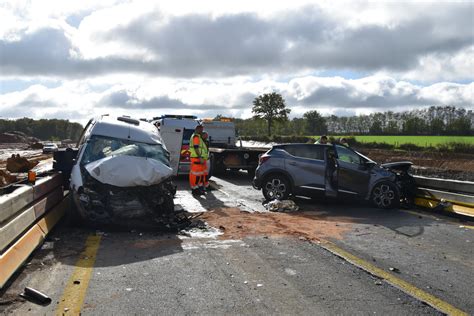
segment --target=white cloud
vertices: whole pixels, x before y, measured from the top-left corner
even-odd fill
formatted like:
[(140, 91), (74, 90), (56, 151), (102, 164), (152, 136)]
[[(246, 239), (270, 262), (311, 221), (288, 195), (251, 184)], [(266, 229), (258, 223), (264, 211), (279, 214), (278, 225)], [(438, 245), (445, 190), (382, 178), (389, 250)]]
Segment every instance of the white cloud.
[(81, 80), (71, 81), (55, 88), (48, 88), (42, 85), (34, 85), (24, 90), (0, 95), (0, 116), (13, 118), (26, 116), (38, 118), (55, 116), (82, 122), (93, 116), (111, 112), (149, 118), (169, 113), (186, 114), (192, 113), (202, 117), (212, 117), (218, 114), (222, 114), (246, 118), (251, 116), (252, 101), (257, 95), (275, 90), (283, 95), (292, 111), (292, 116), (300, 116), (308, 110), (315, 109), (325, 114), (362, 114), (376, 111), (399, 110), (406, 110), (417, 106), (450, 105), (472, 108), (474, 83), (468, 84), (438, 83), (425, 87), (383, 76), (371, 76), (355, 80), (345, 79), (341, 77), (321, 77), (307, 76), (293, 79), (288, 84), (268, 79), (257, 81), (250, 81), (242, 78), (234, 81), (207, 80), (193, 80), (155, 79), (148, 82), (139, 82), (116, 83), (111, 86)]
[[(16, 31), (17, 40), (5, 37), (0, 42), (2, 53), (2, 75), (47, 76), (65, 78), (100, 76), (112, 73), (140, 73), (145, 75), (189, 78), (271, 74), (291, 76), (300, 72), (313, 73), (323, 70), (334, 71), (346, 69), (363, 72), (377, 72), (412, 80), (424, 81), (472, 79), (472, 42), (473, 40), (471, 3), (442, 4), (431, 7), (427, 5), (365, 4), (329, 6), (327, 2), (317, 6), (307, 4), (283, 10), (277, 5), (271, 10), (253, 10), (253, 6), (223, 4), (212, 7), (203, 5), (196, 11), (179, 10), (173, 5), (159, 5), (144, 1), (129, 1), (112, 6), (105, 6), (89, 13), (83, 18), (77, 29), (66, 23), (67, 14), (78, 8), (68, 6), (46, 13), (39, 9), (31, 9), (29, 15), (42, 17), (29, 21), (27, 30)], [(349, 18), (350, 9), (357, 9), (361, 16)], [(427, 14), (413, 14), (428, 10)], [(331, 14), (338, 10), (340, 14)]]
[[(474, 51), (474, 2), (436, 2), (412, 3), (385, 1), (372, 2), (292, 0), (271, 3), (254, 1), (186, 1), (106, 0), (102, 1), (16, 0), (0, 4), (0, 78), (8, 79), (11, 86), (3, 91), (12, 91), (12, 80), (23, 80), (18, 91), (0, 94), (0, 115), (11, 117), (29, 116), (40, 117), (56, 116), (82, 120), (115, 106), (137, 117), (163, 111), (186, 113), (192, 110), (208, 116), (225, 111), (229, 115), (249, 117), (251, 100), (257, 95), (272, 91), (281, 92), (293, 109), (292, 115), (298, 115), (313, 107), (325, 113), (361, 113), (388, 109), (403, 110), (418, 106), (447, 104), (468, 107), (473, 107)], [(60, 86), (49, 88), (34, 83), (53, 81)], [(32, 82), (32, 86), (24, 90), (24, 82)]]

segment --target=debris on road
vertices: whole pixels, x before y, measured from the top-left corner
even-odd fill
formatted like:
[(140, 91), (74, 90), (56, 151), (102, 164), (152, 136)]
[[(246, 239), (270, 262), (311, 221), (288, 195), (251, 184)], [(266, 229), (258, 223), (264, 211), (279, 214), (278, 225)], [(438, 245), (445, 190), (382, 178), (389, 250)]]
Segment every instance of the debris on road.
[(400, 270), (399, 269), (394, 267), (390, 267), (389, 270), (396, 273), (400, 273)]
[(45, 294), (39, 291), (29, 287), (25, 287), (24, 292), (20, 294), (20, 296), (31, 302), (41, 305), (45, 306), (50, 304), (52, 299)]
[(295, 212), (299, 210), (299, 208), (293, 200), (281, 200), (283, 201), (277, 200), (273, 200), (264, 205), (264, 206), (268, 211), (275, 212)]
[(223, 234), (224, 233), (220, 230), (216, 228), (210, 226), (206, 223), (202, 221), (198, 220), (199, 221), (190, 221), (189, 226), (184, 229), (180, 231), (180, 235), (192, 238), (215, 238)]
[(218, 227), (223, 234), (218, 238), (227, 239), (241, 239), (249, 236), (286, 237), (291, 236), (296, 238), (303, 237), (307, 240), (317, 242), (321, 238), (325, 238), (329, 237), (337, 239), (342, 238), (343, 233), (351, 229), (351, 223), (343, 223), (336, 226), (337, 222), (331, 220), (327, 220), (324, 216), (309, 212), (299, 213), (273, 213), (268, 212), (264, 213), (243, 213), (237, 208), (219, 208), (202, 214), (201, 219), (213, 227)]

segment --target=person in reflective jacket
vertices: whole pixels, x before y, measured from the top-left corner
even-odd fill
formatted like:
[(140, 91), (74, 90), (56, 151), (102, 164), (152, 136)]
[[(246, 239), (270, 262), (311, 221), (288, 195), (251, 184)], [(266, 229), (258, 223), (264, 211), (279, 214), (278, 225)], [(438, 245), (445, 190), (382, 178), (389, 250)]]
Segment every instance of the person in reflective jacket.
[(207, 153), (207, 149), (203, 139), (202, 140), (203, 127), (200, 123), (195, 127), (195, 132), (191, 135), (189, 148), (190, 152), (190, 156), (191, 166), (189, 176), (189, 181), (193, 196), (194, 195), (204, 195), (203, 181), (202, 183), (201, 178), (205, 173), (204, 168), (206, 167), (205, 162), (206, 164), (205, 158)]

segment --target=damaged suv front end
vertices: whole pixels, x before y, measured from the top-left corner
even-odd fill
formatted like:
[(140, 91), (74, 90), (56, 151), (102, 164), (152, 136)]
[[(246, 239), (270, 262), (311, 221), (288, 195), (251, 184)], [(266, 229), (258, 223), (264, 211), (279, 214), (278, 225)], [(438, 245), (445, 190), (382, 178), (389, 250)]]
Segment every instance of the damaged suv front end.
[(413, 176), (410, 172), (413, 163), (409, 161), (402, 161), (400, 162), (394, 162), (381, 164), (381, 167), (385, 169), (394, 174), (395, 178), (395, 182), (399, 190), (400, 194), (400, 201), (402, 206), (409, 206), (413, 205), (416, 191), (416, 184), (415, 180)]
[(169, 154), (158, 132), (154, 126), (148, 123), (128, 118), (114, 118), (106, 116), (90, 122), (85, 129), (79, 145), (79, 149), (76, 161), (72, 168), (70, 185), (72, 199), (78, 214), (81, 218), (93, 223), (106, 224), (131, 225), (151, 219), (154, 223), (167, 223), (172, 216), (174, 211), (173, 197), (177, 189), (172, 182), (172, 170), (169, 165)]

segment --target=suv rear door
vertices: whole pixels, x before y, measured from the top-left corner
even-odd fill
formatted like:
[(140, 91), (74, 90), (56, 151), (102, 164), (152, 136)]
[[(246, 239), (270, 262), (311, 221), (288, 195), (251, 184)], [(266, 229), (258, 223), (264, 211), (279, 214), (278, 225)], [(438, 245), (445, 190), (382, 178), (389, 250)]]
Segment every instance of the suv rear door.
[(292, 177), (295, 189), (313, 192), (321, 191), (325, 191), (325, 169), (324, 152), (321, 146), (310, 144), (298, 144), (296, 145), (286, 145), (281, 147), (289, 154), (285, 158), (285, 168)]

